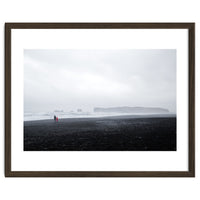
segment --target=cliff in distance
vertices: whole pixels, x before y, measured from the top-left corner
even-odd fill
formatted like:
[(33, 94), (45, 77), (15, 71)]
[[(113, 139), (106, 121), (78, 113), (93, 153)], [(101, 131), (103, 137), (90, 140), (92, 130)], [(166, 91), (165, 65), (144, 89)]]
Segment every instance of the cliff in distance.
[(131, 107), (125, 106), (123, 107), (111, 107), (107, 108), (97, 107), (94, 108), (94, 112), (98, 112), (115, 113), (155, 113), (160, 114), (169, 113), (169, 110), (167, 109), (156, 107)]

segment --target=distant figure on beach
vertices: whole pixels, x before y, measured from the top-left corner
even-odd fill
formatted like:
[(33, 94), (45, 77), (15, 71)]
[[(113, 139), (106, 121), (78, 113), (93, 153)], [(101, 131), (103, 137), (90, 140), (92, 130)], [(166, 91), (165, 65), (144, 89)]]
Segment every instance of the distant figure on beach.
[(54, 121), (56, 121), (56, 115), (54, 115)]
[(56, 117), (56, 122), (58, 122), (58, 117)]

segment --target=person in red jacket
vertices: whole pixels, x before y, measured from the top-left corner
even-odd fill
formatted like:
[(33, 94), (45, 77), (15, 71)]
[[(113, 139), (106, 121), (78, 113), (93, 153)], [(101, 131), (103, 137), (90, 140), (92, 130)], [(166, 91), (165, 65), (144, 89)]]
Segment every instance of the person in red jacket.
[(58, 117), (56, 117), (56, 122), (58, 122)]

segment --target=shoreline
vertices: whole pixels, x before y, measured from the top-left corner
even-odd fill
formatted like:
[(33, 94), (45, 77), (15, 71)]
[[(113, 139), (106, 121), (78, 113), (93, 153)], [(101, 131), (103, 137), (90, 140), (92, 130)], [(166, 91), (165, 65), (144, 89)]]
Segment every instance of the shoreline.
[[(107, 119), (112, 118), (122, 118), (120, 119), (129, 118), (135, 118), (133, 119), (142, 118), (163, 118), (167, 117), (171, 118), (176, 117), (176, 114), (151, 114), (139, 115), (129, 114), (131, 115), (127, 114), (129, 115), (118, 115), (106, 116), (102, 116), (86, 117), (75, 117), (63, 118), (59, 118), (59, 122), (61, 120), (71, 120), (69, 119), (75, 120), (90, 119), (90, 120), (93, 119), (103, 118)], [(52, 121), (53, 119), (53, 118), (51, 119), (42, 119), (28, 120), (24, 120), (24, 122), (42, 121)]]

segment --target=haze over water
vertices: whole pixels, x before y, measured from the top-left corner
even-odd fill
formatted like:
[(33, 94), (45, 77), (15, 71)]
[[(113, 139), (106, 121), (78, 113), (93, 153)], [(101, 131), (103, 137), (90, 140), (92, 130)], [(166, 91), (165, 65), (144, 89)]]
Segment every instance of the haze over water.
[[(172, 49), (122, 50), (82, 50), (70, 49), (66, 50), (46, 49), (24, 49), (24, 112), (25, 120), (32, 118), (44, 118), (52, 117), (54, 110), (62, 110), (65, 112), (59, 117), (81, 117), (100, 115), (92, 112), (94, 107), (138, 106), (149, 107), (158, 107), (167, 108), (172, 113), (176, 113), (176, 50)], [(79, 107), (83, 111), (80, 113), (76, 112)]]

